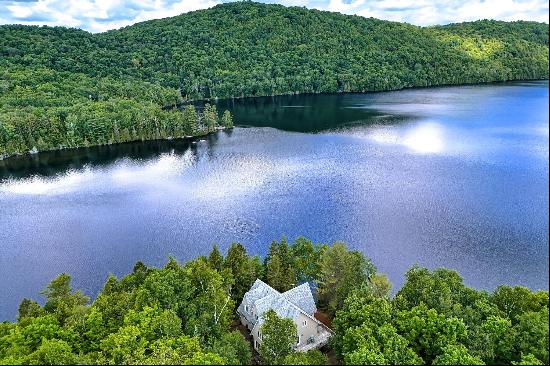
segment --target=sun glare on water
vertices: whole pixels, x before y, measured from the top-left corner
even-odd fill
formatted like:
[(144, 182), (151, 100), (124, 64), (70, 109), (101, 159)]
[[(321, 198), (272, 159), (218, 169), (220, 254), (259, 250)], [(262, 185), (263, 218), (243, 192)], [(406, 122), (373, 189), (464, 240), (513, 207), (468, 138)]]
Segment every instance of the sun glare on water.
[(444, 149), (444, 140), (442, 134), (442, 130), (440, 126), (436, 124), (425, 124), (413, 129), (406, 134), (402, 142), (407, 147), (415, 152), (427, 154), (432, 153), (441, 153)]
[(406, 147), (415, 153), (424, 154), (435, 154), (443, 152), (445, 148), (445, 141), (443, 135), (443, 131), (441, 126), (435, 123), (426, 123), (403, 130), (399, 130), (392, 128), (381, 130), (377, 130), (370, 135), (370, 138), (379, 143), (401, 145)]

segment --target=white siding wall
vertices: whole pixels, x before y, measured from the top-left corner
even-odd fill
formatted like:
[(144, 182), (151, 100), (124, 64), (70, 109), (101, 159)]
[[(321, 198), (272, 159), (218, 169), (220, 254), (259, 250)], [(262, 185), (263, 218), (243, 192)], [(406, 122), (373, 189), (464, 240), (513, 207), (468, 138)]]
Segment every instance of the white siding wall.
[[(301, 313), (297, 321), (297, 332), (300, 337), (301, 341), (300, 346), (305, 345), (307, 341), (311, 336), (316, 337), (318, 333), (317, 331), (318, 323), (314, 320), (308, 317)], [(306, 321), (306, 325), (304, 327), (304, 321)]]
[(259, 346), (261, 342), (261, 341), (258, 336), (258, 332), (260, 328), (259, 324), (256, 324), (252, 330), (252, 332), (251, 333), (254, 340), (254, 346), (256, 350), (259, 350)]
[[(317, 340), (318, 332), (318, 323), (314, 320), (308, 317), (301, 313), (298, 318), (295, 322), (297, 329), (297, 334), (300, 339), (300, 344), (298, 344), (298, 337), (296, 340), (296, 346), (302, 346), (306, 344), (308, 339), (312, 336)], [(258, 351), (261, 340), (258, 336), (258, 332), (260, 328), (259, 324), (256, 324), (252, 330), (251, 334), (254, 340), (254, 346)], [(307, 323), (304, 326), (304, 320)]]

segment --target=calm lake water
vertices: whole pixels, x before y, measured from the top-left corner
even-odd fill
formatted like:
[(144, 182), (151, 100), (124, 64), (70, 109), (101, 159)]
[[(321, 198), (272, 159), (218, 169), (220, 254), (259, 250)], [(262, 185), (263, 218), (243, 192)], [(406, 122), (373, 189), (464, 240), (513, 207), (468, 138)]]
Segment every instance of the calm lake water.
[(264, 255), (273, 239), (286, 235), (290, 241), (301, 234), (318, 242), (344, 241), (371, 257), (381, 272), (387, 273), (396, 287), (402, 286), (405, 271), (414, 263), (432, 268), (442, 266), (459, 270), (468, 285), (491, 290), (499, 284), (524, 285), (534, 289), (548, 289), (549, 219), (549, 160), (548, 81), (494, 85), (421, 89), (382, 93), (278, 97), (219, 102), (219, 108), (230, 106), (240, 127), (218, 133), (194, 144), (184, 141), (160, 141), (48, 153), (5, 160), (0, 165), (0, 319), (14, 319), (19, 301), (24, 297), (40, 298), (39, 293), (60, 271), (72, 274), (74, 286), (95, 297), (110, 272), (120, 276), (130, 272), (136, 260), (161, 267), (171, 254), (181, 261), (208, 253), (215, 242), (224, 250), (235, 240), (245, 244), (250, 253)]

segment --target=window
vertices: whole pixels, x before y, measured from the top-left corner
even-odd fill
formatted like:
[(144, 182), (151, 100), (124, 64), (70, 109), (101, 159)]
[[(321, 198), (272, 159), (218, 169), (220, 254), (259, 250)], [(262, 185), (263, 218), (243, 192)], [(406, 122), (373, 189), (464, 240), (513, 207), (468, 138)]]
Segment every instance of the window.
[(245, 305), (245, 312), (249, 312), (249, 306), (247, 305)]

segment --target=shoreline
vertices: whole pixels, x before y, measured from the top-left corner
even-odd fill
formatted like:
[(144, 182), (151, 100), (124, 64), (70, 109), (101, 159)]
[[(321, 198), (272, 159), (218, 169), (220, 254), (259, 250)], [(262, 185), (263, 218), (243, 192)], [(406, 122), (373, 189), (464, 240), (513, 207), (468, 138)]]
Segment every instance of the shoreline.
[[(388, 92), (392, 92), (408, 90), (444, 88), (449, 87), (476, 86), (483, 86), (500, 85), (510, 83), (535, 82), (548, 82), (550, 79), (519, 79), (517, 80), (494, 81), (473, 83), (447, 84), (442, 84), (426, 86), (419, 86), (405, 87), (398, 89), (391, 89), (375, 91), (339, 92), (314, 92), (266, 95), (260, 96), (246, 96), (226, 98), (197, 99), (185, 101), (174, 106), (166, 106), (162, 109), (173, 109), (182, 107), (190, 104), (201, 103), (235, 100), (245, 100), (263, 98), (304, 95), (332, 95), (355, 94), (374, 94)], [(37, 151), (29, 151), (25, 153), (8, 155), (0, 155), (0, 161), (4, 161), (15, 157), (30, 156), (45, 152), (60, 151), (90, 147), (101, 146), (113, 146), (126, 143), (152, 141), (158, 140), (162, 141), (177, 140), (193, 140), (199, 138), (205, 137), (220, 130), (228, 129), (220, 126), (214, 131), (192, 136), (188, 136), (177, 138), (165, 138), (141, 140), (134, 140), (107, 144), (72, 147), (67, 147)]]
[(37, 151), (30, 151), (25, 153), (15, 154), (4, 156), (0, 155), (0, 162), (6, 161), (10, 159), (22, 157), (38, 155), (38, 154), (51, 152), (62, 151), (76, 150), (80, 149), (97, 147), (122, 145), (123, 144), (140, 142), (159, 141), (168, 141), (175, 140), (188, 141), (192, 142), (195, 140), (206, 137), (219, 131), (231, 129), (235, 127), (228, 127), (218, 126), (215, 131), (212, 131), (201, 134), (189, 136), (179, 137), (174, 138), (174, 137), (161, 138), (149, 139), (141, 139), (105, 144), (71, 147), (67, 147), (52, 149)]
[[(219, 98), (215, 98), (193, 99), (185, 101), (176, 105), (175, 108), (195, 103), (206, 103), (222, 101), (254, 99), (259, 98), (281, 97), (285, 96), (310, 95), (332, 95), (355, 94), (375, 94), (387, 92), (391, 92), (422, 89), (433, 89), (451, 87), (474, 86), (487, 86), (511, 83), (536, 82), (550, 81), (550, 79), (538, 79), (514, 79), (499, 81), (493, 81), (469, 83), (441, 84), (422, 86), (411, 86), (394, 89), (375, 90), (365, 91), (348, 91), (326, 92), (299, 92), (280, 94), (263, 95), (253, 96), (239, 96)], [(163, 107), (167, 109), (169, 107)]]

